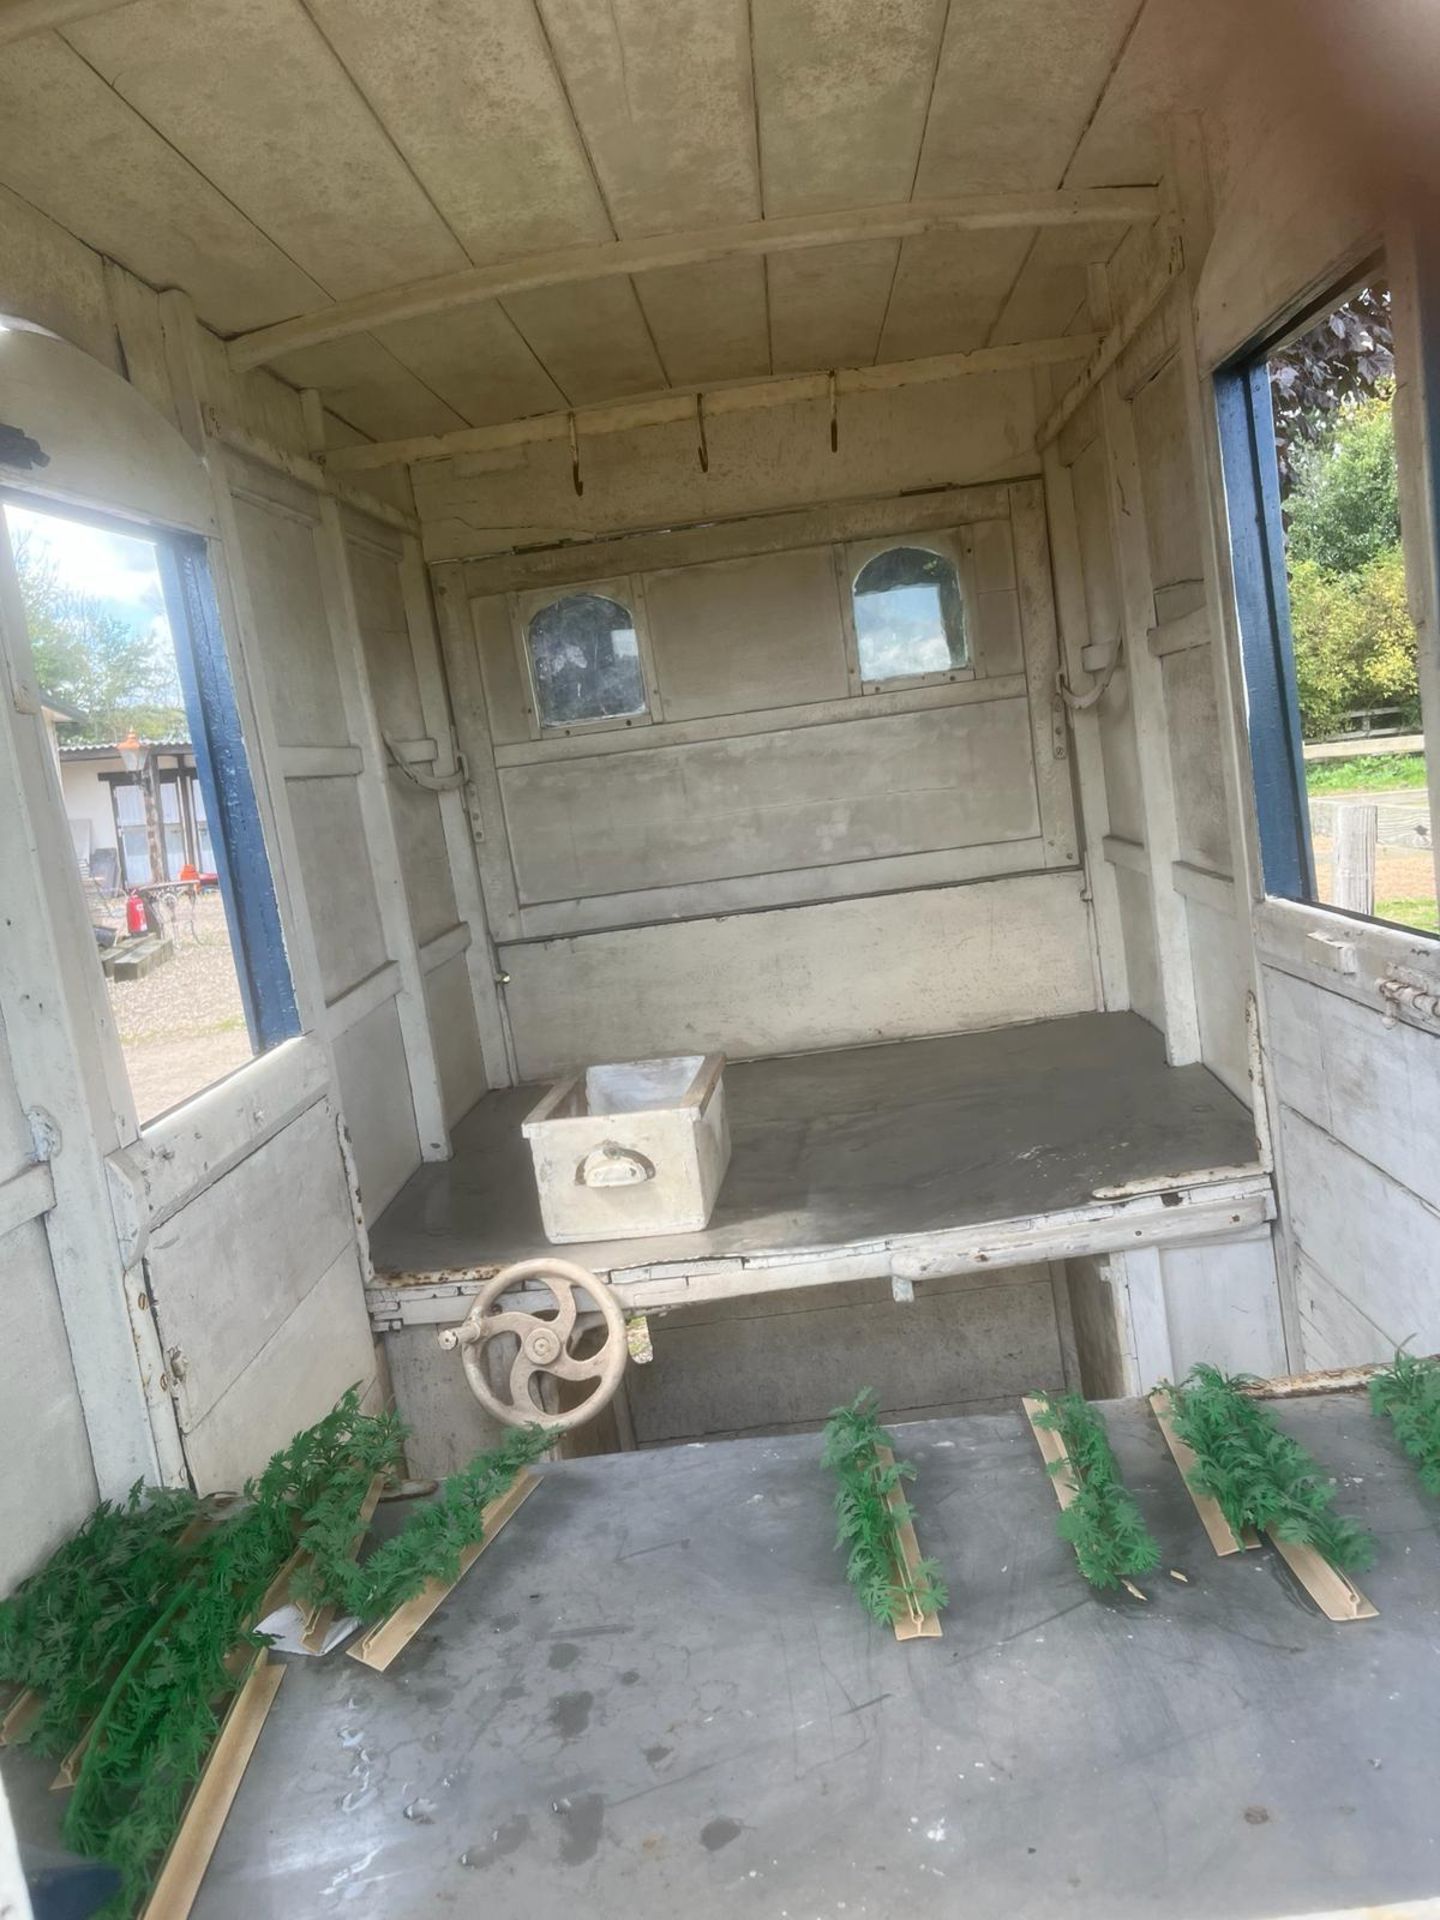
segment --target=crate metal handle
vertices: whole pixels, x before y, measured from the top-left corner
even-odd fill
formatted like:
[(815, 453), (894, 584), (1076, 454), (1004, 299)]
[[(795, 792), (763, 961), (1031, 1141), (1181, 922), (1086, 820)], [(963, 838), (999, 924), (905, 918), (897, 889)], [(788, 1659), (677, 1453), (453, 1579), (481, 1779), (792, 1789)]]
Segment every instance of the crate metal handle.
[(654, 1178), (656, 1170), (654, 1164), (647, 1156), (613, 1141), (605, 1141), (587, 1153), (577, 1166), (576, 1176), (577, 1184), (593, 1188), (637, 1185)]

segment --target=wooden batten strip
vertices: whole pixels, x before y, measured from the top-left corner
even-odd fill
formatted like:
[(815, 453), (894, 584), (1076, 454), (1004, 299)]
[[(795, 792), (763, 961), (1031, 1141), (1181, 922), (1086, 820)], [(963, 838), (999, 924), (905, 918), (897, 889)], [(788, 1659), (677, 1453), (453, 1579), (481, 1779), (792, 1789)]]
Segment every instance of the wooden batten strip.
[(1046, 1404), (1034, 1396), (1023, 1396), (1021, 1403), (1047, 1467), (1059, 1466), (1064, 1470), (1047, 1474), (1062, 1510), (1069, 1507), (1078, 1496), (1080, 1489), (1077, 1475), (1070, 1460), (1062, 1437), (1058, 1431), (1038, 1425), (1037, 1416), (1047, 1411)]
[(1228, 1556), (1261, 1545), (1258, 1534), (1248, 1527), (1242, 1536), (1237, 1537), (1216, 1501), (1210, 1496), (1200, 1493), (1191, 1485), (1190, 1476), (1198, 1465), (1197, 1456), (1175, 1431), (1171, 1418), (1169, 1392), (1162, 1387), (1154, 1390), (1149, 1397), (1149, 1403), (1212, 1545), (1219, 1556)]
[(26, 1688), (13, 1700), (0, 1723), (0, 1746), (14, 1744), (23, 1738), (38, 1717), (43, 1707), (43, 1696), (33, 1688)]
[[(336, 1612), (335, 1604), (326, 1603), (312, 1606), (305, 1610), (302, 1622), (302, 1643), (311, 1654), (319, 1654), (334, 1623)], [(381, 1471), (373, 1476), (357, 1516), (357, 1529), (348, 1545), (347, 1558), (353, 1561), (365, 1537), (382, 1493), (387, 1476)]]
[(1378, 1610), (1342, 1571), (1327, 1560), (1312, 1546), (1283, 1541), (1267, 1529), (1267, 1538), (1328, 1619), (1339, 1622), (1378, 1617)]
[(542, 1477), (524, 1468), (506, 1492), (488, 1505), (482, 1512), (482, 1537), (464, 1551), (455, 1581), (429, 1580), (418, 1594), (350, 1644), (346, 1651), (351, 1658), (384, 1672), (446, 1598), (521, 1505), (540, 1484)]
[(140, 1920), (185, 1920), (206, 1871), (238, 1788), (286, 1669), (262, 1652), (256, 1657), (245, 1682), (232, 1699), (146, 1906)]
[[(896, 1583), (906, 1595), (906, 1613), (892, 1624), (895, 1636), (898, 1641), (942, 1637), (942, 1629), (937, 1614), (921, 1612), (908, 1589), (921, 1556), (913, 1521), (906, 1519), (895, 1527), (896, 1555), (900, 1574), (911, 1576), (910, 1583), (898, 1578)], [(875, 1458), (884, 1467), (894, 1466), (894, 1456), (890, 1448), (878, 1445)], [(892, 1509), (905, 1503), (903, 1488), (895, 1487), (887, 1496), (887, 1503)]]

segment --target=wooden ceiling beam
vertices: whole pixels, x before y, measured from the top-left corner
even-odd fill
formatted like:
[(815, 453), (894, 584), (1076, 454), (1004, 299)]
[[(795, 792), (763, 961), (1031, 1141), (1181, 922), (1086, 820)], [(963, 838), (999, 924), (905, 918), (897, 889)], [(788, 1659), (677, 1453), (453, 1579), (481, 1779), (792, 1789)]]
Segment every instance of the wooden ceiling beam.
[(62, 27), (67, 24), (113, 10), (122, 5), (129, 4), (129, 0), (0, 0), (0, 46), (36, 33)]
[(978, 194), (821, 214), (777, 217), (737, 226), (571, 247), (434, 277), (340, 301), (312, 313), (239, 335), (229, 343), (230, 364), (238, 371), (270, 362), (289, 352), (326, 343), (399, 321), (455, 310), (526, 291), (742, 257), (917, 235), (932, 231), (974, 231), (1101, 223), (1128, 225), (1152, 221), (1161, 210), (1157, 189), (1142, 186)]
[(949, 380), (965, 376), (1086, 360), (1100, 344), (1100, 334), (1084, 333), (876, 366), (811, 372), (696, 387), (676, 388), (576, 410), (537, 415), (507, 423), (380, 443), (352, 445), (327, 451), (321, 458), (329, 473), (354, 473), (478, 453), (502, 451), (529, 444), (568, 439), (572, 428), (582, 437), (695, 421), (701, 401), (706, 423), (729, 414), (830, 398), (832, 387), (836, 398)]

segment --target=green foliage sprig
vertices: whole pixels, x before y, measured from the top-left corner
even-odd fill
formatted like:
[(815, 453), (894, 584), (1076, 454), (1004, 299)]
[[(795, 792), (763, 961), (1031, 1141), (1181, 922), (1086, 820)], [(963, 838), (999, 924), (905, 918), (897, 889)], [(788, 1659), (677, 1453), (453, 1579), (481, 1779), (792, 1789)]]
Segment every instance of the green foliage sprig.
[(124, 1508), (101, 1507), (0, 1610), (0, 1675), (46, 1692), (45, 1746), (61, 1751), (89, 1725), (89, 1736), (63, 1827), (68, 1846), (119, 1867), (123, 1883), (107, 1911), (118, 1920), (142, 1907), (215, 1738), (225, 1704), (265, 1641), (255, 1630), (270, 1586), (299, 1545), (308, 1557), (295, 1596), (379, 1620), (435, 1577), (455, 1578), (464, 1549), (482, 1537), (482, 1510), (554, 1442), (539, 1425), (518, 1431), (445, 1482), (438, 1496), (360, 1566), (353, 1557), (361, 1507), (375, 1474), (401, 1468), (405, 1430), (392, 1415), (363, 1415), (353, 1388), (330, 1413), (274, 1456), (232, 1512), (203, 1533), (191, 1527), (204, 1505), (187, 1492), (135, 1489)]
[[(1044, 1391), (1035, 1396), (1045, 1404), (1035, 1416), (1036, 1426), (1058, 1433), (1064, 1445), (1077, 1496), (1057, 1517), (1057, 1532), (1073, 1547), (1081, 1573), (1093, 1585), (1106, 1589), (1154, 1570), (1160, 1559), (1159, 1548), (1147, 1530), (1136, 1501), (1123, 1484), (1102, 1417), (1080, 1394), (1055, 1395)], [(1066, 1471), (1066, 1462), (1056, 1462), (1047, 1469), (1054, 1476)]]
[(146, 1495), (138, 1482), (123, 1504), (102, 1503), (79, 1530), (12, 1597), (0, 1603), (0, 1680), (31, 1688), (42, 1696), (41, 1710), (24, 1737), (43, 1753), (61, 1754), (71, 1747), (99, 1708), (115, 1674), (180, 1576), (187, 1555), (183, 1537), (202, 1509), (188, 1489), (152, 1489)]
[(1371, 1379), (1368, 1389), (1373, 1412), (1390, 1418), (1401, 1447), (1417, 1465), (1422, 1486), (1432, 1494), (1440, 1495), (1440, 1360), (1417, 1357), (1398, 1349), (1392, 1366)]
[(554, 1434), (542, 1426), (535, 1424), (509, 1432), (496, 1449), (477, 1455), (464, 1469), (445, 1479), (434, 1499), (417, 1509), (402, 1531), (383, 1543), (356, 1569), (350, 1609), (367, 1622), (381, 1620), (420, 1592), (430, 1579), (455, 1580), (464, 1550), (483, 1539), (482, 1515), (486, 1507), (508, 1490), (522, 1469), (541, 1457), (554, 1443)]
[(181, 1580), (130, 1653), (96, 1715), (64, 1824), (65, 1842), (79, 1852), (106, 1860), (121, 1870), (121, 1889), (108, 1909), (116, 1915), (133, 1913), (143, 1903), (218, 1729), (225, 1698), (244, 1677), (235, 1651), (265, 1644), (253, 1628), (270, 1584), (293, 1550), (302, 1516), (315, 1507), (328, 1483), (348, 1470), (353, 1450), (370, 1446), (376, 1422), (361, 1413), (353, 1388), (324, 1419), (294, 1438), (245, 1489), (245, 1506), (197, 1542)]
[(1279, 1428), (1269, 1413), (1241, 1389), (1248, 1383), (1246, 1376), (1227, 1377), (1216, 1368), (1201, 1363), (1170, 1395), (1174, 1430), (1198, 1457), (1189, 1481), (1196, 1490), (1214, 1498), (1237, 1536), (1250, 1526), (1290, 1543), (1309, 1545), (1341, 1571), (1361, 1570), (1373, 1560), (1374, 1542), (1358, 1525), (1334, 1511), (1334, 1489), (1321, 1479), (1318, 1467), (1292, 1437)]
[(359, 1610), (347, 1604), (355, 1589), (357, 1536), (363, 1534), (362, 1509), (376, 1474), (397, 1475), (403, 1472), (405, 1430), (395, 1414), (384, 1414), (358, 1419), (350, 1431), (345, 1463), (326, 1478), (316, 1498), (303, 1515), (299, 1546), (305, 1557), (291, 1584), (292, 1596), (302, 1604), (318, 1607), (331, 1604), (348, 1612)]
[(914, 1516), (907, 1502), (887, 1497), (916, 1475), (913, 1465), (905, 1462), (881, 1463), (877, 1449), (894, 1447), (891, 1435), (878, 1423), (874, 1391), (865, 1388), (850, 1405), (833, 1409), (824, 1429), (822, 1463), (836, 1474), (840, 1486), (834, 1502), (838, 1525), (836, 1546), (848, 1548), (846, 1575), (868, 1613), (881, 1624), (892, 1624), (912, 1608), (922, 1614), (935, 1614), (948, 1603), (948, 1593), (935, 1562), (924, 1558), (909, 1570), (898, 1547), (898, 1528)]

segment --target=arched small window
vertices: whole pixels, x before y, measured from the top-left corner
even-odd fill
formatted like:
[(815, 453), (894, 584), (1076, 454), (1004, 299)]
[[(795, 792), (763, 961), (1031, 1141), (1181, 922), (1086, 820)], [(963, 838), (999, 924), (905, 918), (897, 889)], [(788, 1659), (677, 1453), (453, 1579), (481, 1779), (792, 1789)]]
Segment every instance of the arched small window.
[(540, 727), (558, 727), (643, 715), (648, 711), (635, 617), (622, 602), (596, 593), (576, 592), (550, 602), (532, 616), (525, 631)]
[(860, 679), (868, 683), (947, 672), (969, 665), (961, 587), (953, 562), (937, 551), (913, 546), (895, 546), (871, 557), (856, 573), (853, 585), (853, 607)]

